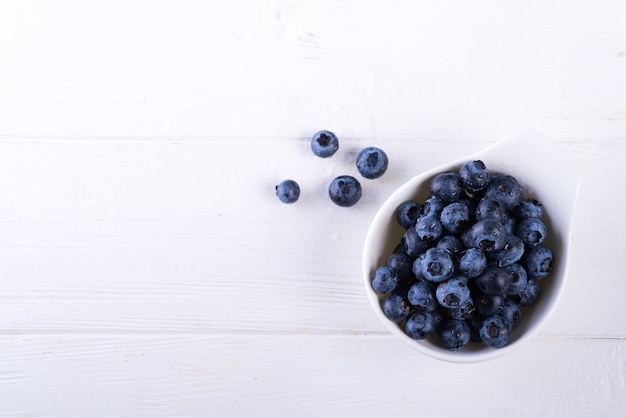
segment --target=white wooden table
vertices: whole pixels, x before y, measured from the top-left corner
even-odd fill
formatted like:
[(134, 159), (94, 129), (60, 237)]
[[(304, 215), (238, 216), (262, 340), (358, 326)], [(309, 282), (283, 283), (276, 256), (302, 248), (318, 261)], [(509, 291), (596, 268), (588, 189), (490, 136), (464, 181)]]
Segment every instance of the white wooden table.
[[(619, 1), (399, 1), (395, 2), (250, 0), (236, 2), (121, 0), (101, 2), (0, 1), (0, 417), (129, 417), (360, 416), (583, 417), (626, 416), (626, 277), (624, 211), (624, 163), (626, 156), (626, 3)], [(460, 365), (435, 361), (411, 349), (389, 333), (370, 308), (361, 278), (361, 251), (367, 228), (378, 207), (399, 185), (420, 172), (478, 150), (519, 129), (535, 129), (557, 140), (578, 161), (581, 177), (569, 281), (560, 307), (538, 337), (510, 355), (487, 363)], [(365, 145), (378, 145), (390, 155), (390, 169), (382, 179), (364, 183), (364, 198), (352, 209), (336, 207), (326, 197), (326, 186), (335, 175), (354, 173), (353, 154)], [(341, 138), (340, 152), (328, 161), (317, 158), (309, 150), (309, 137), (319, 129), (331, 129)], [(282, 205), (273, 193), (275, 184), (286, 177), (299, 180), (303, 195), (296, 205)]]

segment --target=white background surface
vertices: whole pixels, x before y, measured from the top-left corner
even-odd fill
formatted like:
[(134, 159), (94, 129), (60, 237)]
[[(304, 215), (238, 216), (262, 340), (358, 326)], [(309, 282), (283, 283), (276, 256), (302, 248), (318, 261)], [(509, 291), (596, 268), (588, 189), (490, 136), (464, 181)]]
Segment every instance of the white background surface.
[[(562, 417), (619, 416), (626, 415), (626, 349), (623, 166), (626, 155), (626, 3), (619, 1), (396, 1), (237, 1), (233, 2), (120, 0), (104, 2), (3, 0), (0, 4), (0, 410), (0, 417), (390, 416), (400, 413), (424, 416)], [(365, 296), (361, 274), (361, 250), (367, 228), (378, 207), (395, 188), (422, 171), (478, 150), (519, 129), (535, 129), (555, 139), (577, 160), (582, 178), (574, 227), (571, 274), (561, 305), (540, 335), (511, 355), (488, 363), (465, 365), (443, 363), (421, 355), (394, 338), (376, 318)], [(366, 145), (382, 146), (390, 157), (391, 167), (381, 180), (364, 182), (364, 198), (351, 210), (334, 206), (326, 197), (326, 187), (334, 175), (356, 173), (351, 160)], [(341, 149), (330, 161), (313, 157), (308, 138), (319, 129), (331, 129), (340, 137)], [(283, 205), (274, 196), (273, 186), (286, 177), (298, 179), (304, 193), (296, 205)]]

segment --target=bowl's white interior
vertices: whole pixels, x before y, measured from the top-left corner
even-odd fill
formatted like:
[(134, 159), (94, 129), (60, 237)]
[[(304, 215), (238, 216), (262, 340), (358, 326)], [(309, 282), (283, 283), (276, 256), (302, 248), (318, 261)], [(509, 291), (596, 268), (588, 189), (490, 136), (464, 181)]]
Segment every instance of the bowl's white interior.
[[(571, 234), (571, 228), (578, 185), (578, 173), (574, 161), (560, 146), (541, 134), (531, 131), (524, 131), (506, 138), (475, 154), (425, 172), (411, 179), (392, 194), (375, 215), (365, 241), (363, 256), (363, 271), (366, 291), (375, 311), (391, 332), (420, 351), (438, 359), (456, 362), (473, 362), (482, 361), (502, 355), (514, 349), (537, 332), (557, 304), (566, 280)], [(545, 223), (548, 229), (548, 236), (545, 243), (553, 252), (555, 265), (552, 273), (540, 282), (542, 295), (536, 304), (522, 309), (522, 321), (514, 331), (511, 341), (502, 349), (492, 349), (483, 344), (470, 343), (459, 352), (452, 352), (440, 348), (431, 340), (414, 340), (407, 336), (398, 325), (388, 320), (384, 315), (381, 308), (382, 297), (373, 291), (370, 284), (371, 277), (376, 268), (382, 265), (402, 238), (404, 232), (395, 219), (395, 211), (399, 204), (410, 199), (422, 202), (429, 196), (429, 181), (438, 172), (457, 170), (464, 161), (481, 159), (492, 172), (500, 172), (514, 175), (525, 189), (525, 198), (537, 199), (543, 206)]]

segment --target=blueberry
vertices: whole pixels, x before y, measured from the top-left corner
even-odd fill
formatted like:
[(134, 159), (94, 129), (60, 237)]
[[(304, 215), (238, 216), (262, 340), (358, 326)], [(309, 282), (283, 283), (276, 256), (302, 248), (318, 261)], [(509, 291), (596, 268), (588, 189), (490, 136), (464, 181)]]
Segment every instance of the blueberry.
[(506, 319), (509, 324), (511, 325), (511, 329), (515, 329), (521, 320), (521, 310), (519, 305), (512, 300), (508, 299), (505, 303), (503, 308), (502, 317)]
[(386, 317), (390, 320), (394, 322), (400, 322), (406, 319), (411, 311), (411, 307), (406, 297), (398, 293), (391, 293), (384, 301), (382, 307), (383, 312)]
[(480, 291), (487, 295), (501, 295), (506, 293), (511, 283), (511, 278), (507, 271), (500, 267), (494, 265), (490, 265), (478, 276), (473, 280)]
[(440, 216), (442, 210), (445, 204), (439, 197), (431, 195), (430, 197), (423, 202), (421, 210), (421, 216), (433, 216), (437, 218)]
[(437, 283), (442, 282), (451, 277), (454, 270), (454, 265), (450, 254), (445, 250), (435, 247), (434, 247), (427, 250), (424, 254), (423, 260), (421, 262), (422, 273), (425, 279)]
[(407, 296), (409, 302), (417, 311), (428, 312), (434, 311), (439, 307), (435, 293), (435, 286), (428, 282), (422, 281), (414, 284), (410, 287)]
[(300, 188), (297, 182), (293, 180), (288, 179), (283, 181), (275, 187), (276, 194), (279, 199), (284, 203), (290, 204), (295, 203), (298, 199), (300, 195)]
[(539, 285), (535, 279), (529, 278), (524, 288), (517, 296), (519, 299), (519, 306), (528, 306), (533, 305), (537, 301), (541, 294), (541, 290)]
[(516, 233), (517, 225), (516, 221), (513, 217), (509, 216), (506, 216), (502, 223), (504, 227), (506, 235), (515, 235)]
[(485, 196), (493, 198), (502, 202), (504, 205), (507, 211), (513, 210), (521, 201), (524, 191), (522, 187), (514, 177), (510, 175), (501, 173), (495, 173), (492, 177), (485, 189)]
[(547, 234), (547, 230), (545, 225), (539, 218), (524, 218), (518, 224), (516, 232), (517, 236), (520, 237), (526, 247), (531, 248), (542, 243), (545, 239)]
[(360, 151), (356, 159), (356, 165), (359, 172), (364, 178), (371, 179), (375, 179), (381, 177), (386, 171), (388, 167), (388, 158), (385, 152), (379, 148), (375, 147), (367, 147)]
[(339, 147), (338, 137), (333, 133), (327, 130), (321, 130), (314, 134), (311, 140), (311, 148), (314, 154), (319, 157), (324, 158), (330, 157), (336, 153)]
[(422, 216), (418, 218), (414, 227), (417, 232), (420, 239), (424, 241), (433, 242), (439, 238), (443, 232), (443, 228), (439, 220), (434, 216)]
[(498, 222), (503, 224), (507, 216), (507, 212), (504, 205), (501, 201), (486, 196), (481, 198), (476, 208), (475, 214), (476, 220), (488, 219), (492, 219)]
[(475, 248), (470, 248), (461, 253), (457, 267), (458, 272), (465, 275), (470, 278), (474, 278), (483, 272), (487, 265), (487, 260), (482, 250)]
[(497, 316), (491, 316), (483, 321), (480, 331), (480, 336), (483, 342), (494, 348), (502, 348), (508, 343), (511, 337), (511, 325), (504, 318)]
[(415, 225), (417, 219), (420, 215), (421, 209), (421, 205), (414, 201), (410, 200), (404, 202), (397, 207), (395, 214), (397, 223), (406, 230), (410, 228)]
[(397, 274), (399, 281), (404, 282), (410, 281), (414, 279), (413, 272), (412, 274), (413, 259), (407, 254), (403, 252), (394, 252), (387, 258), (385, 266), (392, 268)]
[(469, 229), (462, 233), (461, 237), (462, 243), (468, 248), (478, 248), (487, 252), (502, 249), (506, 241), (506, 233), (503, 225), (495, 220), (489, 219), (484, 219), (479, 221), (478, 221)]
[(475, 309), (473, 300), (470, 296), (467, 301), (460, 306), (455, 308), (451, 308), (447, 309), (448, 315), (452, 319), (462, 320), (466, 320), (472, 318), (474, 314)]
[(398, 277), (397, 272), (393, 269), (387, 266), (381, 266), (375, 270), (371, 282), (372, 287), (374, 291), (380, 294), (384, 294), (388, 293), (392, 291), (397, 287), (398, 281)]
[(437, 334), (440, 345), (444, 348), (453, 351), (457, 351), (461, 349), (469, 342), (470, 336), (470, 330), (469, 326), (465, 321), (450, 319), (442, 324), (440, 329)]
[(415, 279), (419, 280), (423, 280), (425, 279), (422, 268), (422, 264), (425, 254), (423, 253), (414, 259), (412, 267), (412, 271), (415, 278)]
[(470, 220), (470, 215), (468, 207), (466, 204), (459, 202), (454, 202), (445, 206), (442, 211), (440, 217), (440, 221), (444, 229), (451, 234), (458, 234), (466, 229)]
[(509, 265), (519, 261), (524, 253), (524, 244), (520, 238), (514, 235), (507, 235), (503, 248), (499, 250), (488, 252), (489, 260), (501, 267)]
[(466, 284), (461, 280), (457, 278), (452, 278), (443, 282), (438, 285), (435, 294), (440, 305), (446, 308), (458, 308), (465, 304), (470, 297), (470, 291)]
[(522, 260), (527, 272), (528, 277), (539, 279), (543, 278), (550, 274), (553, 268), (553, 256), (550, 249), (540, 244), (527, 250)]
[(514, 263), (503, 267), (503, 268), (508, 274), (511, 279), (511, 284), (508, 289), (507, 292), (508, 295), (512, 295), (519, 294), (523, 289), (526, 285), (527, 281), (527, 273), (524, 267), (518, 263)]
[(501, 314), (506, 300), (503, 295), (489, 295), (479, 292), (474, 298), (473, 296), (475, 306), (477, 311), (479, 315), (485, 317)]
[(419, 311), (410, 315), (406, 321), (405, 326), (405, 331), (411, 338), (420, 340), (425, 338), (432, 334), (436, 333), (443, 319), (442, 314), (438, 311), (425, 312), (423, 311)]
[(474, 161), (469, 161), (462, 164), (459, 170), (459, 174), (463, 184), (467, 189), (473, 192), (481, 190), (489, 183), (490, 177), (489, 171), (482, 160), (476, 160)]
[(516, 219), (520, 220), (528, 218), (533, 218), (542, 219), (543, 211), (541, 205), (535, 200), (524, 200), (517, 205), (514, 209), (513, 213)]
[(421, 254), (433, 245), (433, 242), (428, 240), (422, 240), (415, 228), (410, 228), (405, 231), (403, 238), (403, 243), (407, 254), (414, 258)]
[(358, 180), (351, 176), (346, 175), (335, 178), (330, 184), (329, 189), (329, 196), (332, 201), (339, 206), (344, 207), (350, 207), (357, 203), (361, 197), (362, 193), (362, 189)]
[(452, 172), (444, 172), (435, 175), (430, 183), (430, 188), (431, 194), (438, 197), (445, 202), (451, 202), (456, 200), (463, 194), (463, 186), (459, 174)]
[(449, 252), (452, 257), (453, 261), (458, 260), (459, 256), (465, 249), (460, 239), (453, 235), (443, 235), (437, 242), (436, 247), (443, 249)]

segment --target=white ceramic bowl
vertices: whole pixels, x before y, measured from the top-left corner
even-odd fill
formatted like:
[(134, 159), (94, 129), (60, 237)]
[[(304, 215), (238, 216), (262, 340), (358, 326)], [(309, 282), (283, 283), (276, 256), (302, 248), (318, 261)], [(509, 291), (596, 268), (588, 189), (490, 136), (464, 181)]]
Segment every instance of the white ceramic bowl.
[[(571, 236), (571, 230), (578, 185), (578, 172), (574, 161), (559, 145), (537, 132), (523, 131), (502, 140), (477, 153), (420, 174), (403, 185), (387, 199), (374, 217), (365, 241), (363, 256), (363, 271), (366, 291), (374, 310), (390, 331), (422, 353), (441, 360), (465, 363), (489, 360), (510, 352), (535, 335), (541, 328), (557, 306), (566, 282)], [(404, 231), (395, 220), (395, 209), (403, 202), (412, 199), (422, 203), (429, 195), (429, 183), (433, 176), (439, 172), (457, 170), (464, 161), (481, 159), (491, 172), (500, 172), (514, 175), (524, 188), (526, 198), (537, 199), (543, 206), (544, 214), (543, 219), (548, 229), (548, 235), (544, 244), (552, 250), (554, 259), (554, 269), (549, 276), (539, 281), (542, 294), (534, 305), (522, 308), (522, 321), (513, 331), (510, 342), (504, 347), (499, 349), (490, 348), (484, 344), (470, 343), (459, 351), (453, 352), (439, 347), (434, 339), (415, 340), (406, 335), (399, 325), (386, 318), (381, 307), (382, 297), (371, 289), (371, 278), (375, 270), (382, 265), (401, 240)]]

